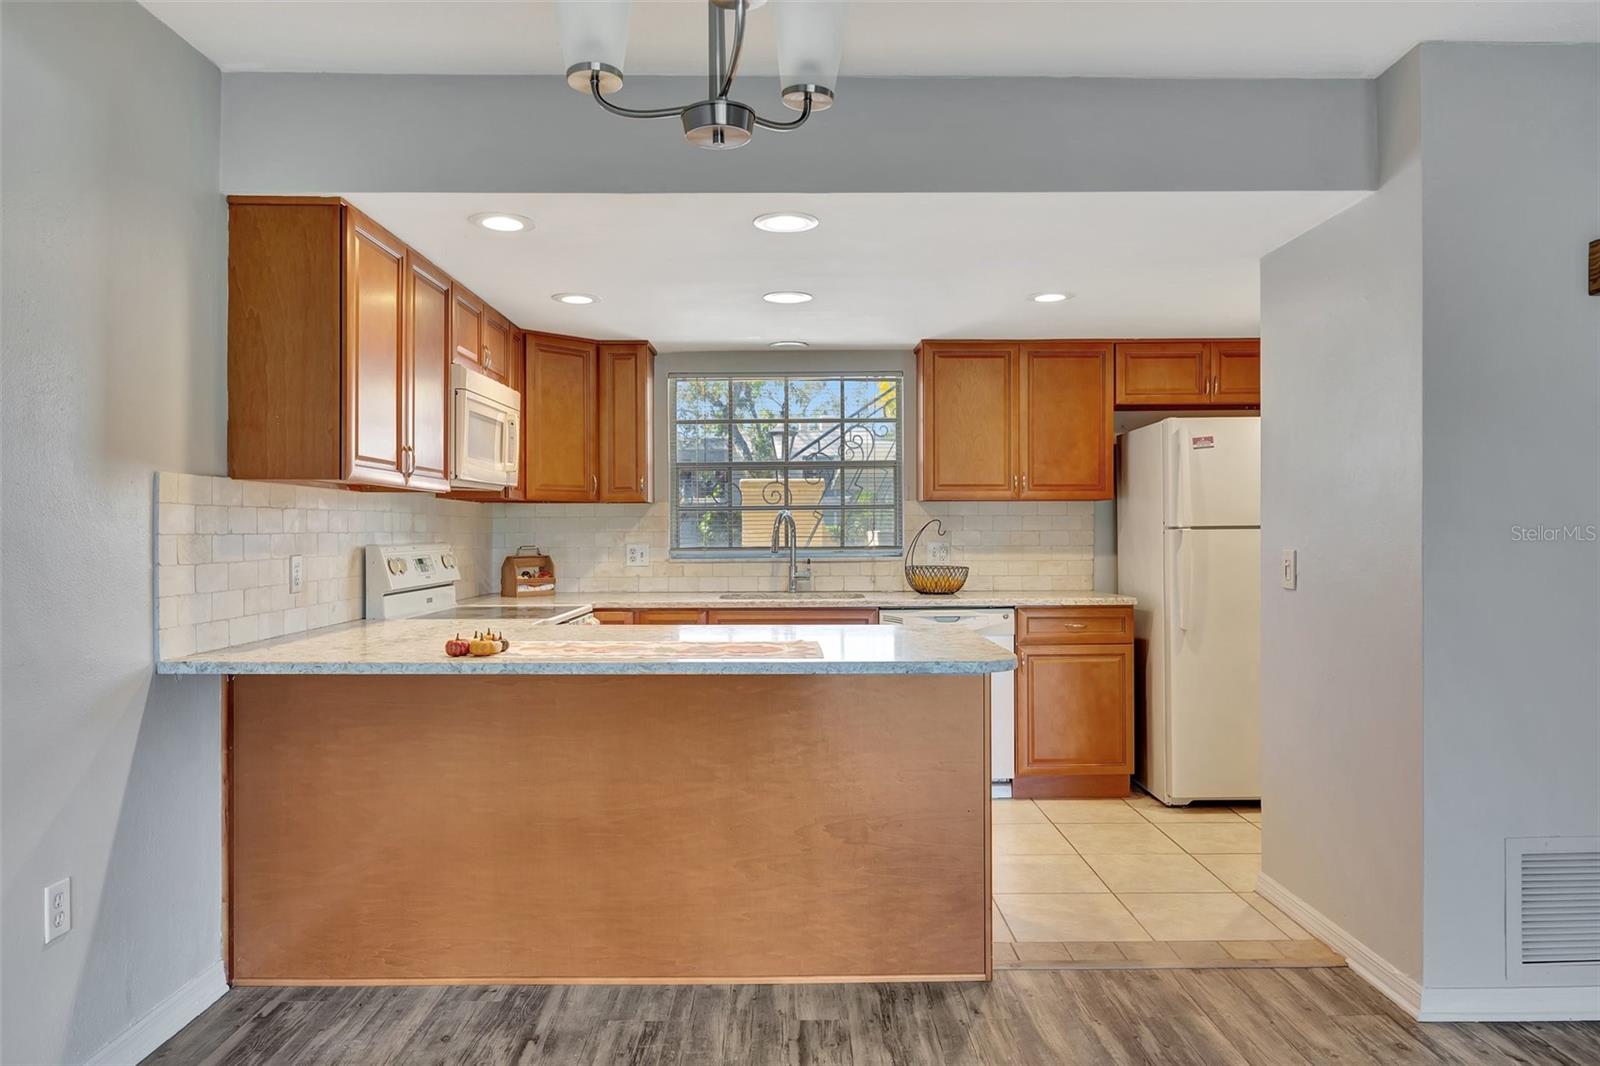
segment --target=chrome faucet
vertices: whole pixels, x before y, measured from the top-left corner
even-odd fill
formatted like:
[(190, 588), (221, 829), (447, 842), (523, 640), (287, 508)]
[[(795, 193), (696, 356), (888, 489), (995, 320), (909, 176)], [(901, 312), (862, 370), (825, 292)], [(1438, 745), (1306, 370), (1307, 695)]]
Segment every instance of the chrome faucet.
[(796, 523), (790, 510), (786, 508), (776, 514), (772, 531), (771, 546), (772, 554), (777, 555), (780, 550), (780, 540), (783, 534), (787, 533), (788, 561), (788, 577), (787, 592), (794, 593), (800, 591), (799, 585), (803, 581), (809, 586), (812, 574), (809, 566), (802, 570), (798, 567), (796, 558), (797, 538)]

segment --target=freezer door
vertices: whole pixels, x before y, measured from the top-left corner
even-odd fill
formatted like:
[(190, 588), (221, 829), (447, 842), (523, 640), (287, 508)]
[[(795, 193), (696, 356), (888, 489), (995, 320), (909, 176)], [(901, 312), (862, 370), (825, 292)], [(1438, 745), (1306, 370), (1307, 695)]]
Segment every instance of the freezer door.
[(1260, 421), (1258, 417), (1176, 418), (1163, 423), (1167, 430), (1167, 527), (1259, 526), (1260, 522)]
[(1260, 798), (1259, 615), (1259, 568), (1260, 534), (1258, 529), (1173, 529), (1165, 532), (1168, 577), (1166, 626), (1168, 791), (1172, 801), (1255, 799)]

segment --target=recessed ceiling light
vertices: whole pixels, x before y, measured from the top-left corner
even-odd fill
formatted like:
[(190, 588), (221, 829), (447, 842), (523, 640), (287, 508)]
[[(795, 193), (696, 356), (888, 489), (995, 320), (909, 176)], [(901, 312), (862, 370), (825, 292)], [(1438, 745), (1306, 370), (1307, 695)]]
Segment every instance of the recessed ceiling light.
[(551, 295), (552, 300), (569, 305), (586, 305), (596, 303), (598, 298), (589, 294), (573, 292), (559, 292)]
[(767, 347), (774, 349), (801, 349), (809, 347), (808, 342), (796, 340), (785, 340), (772, 342)]
[(767, 302), (777, 304), (798, 304), (811, 301), (814, 297), (809, 293), (798, 291), (776, 291), (764, 294), (763, 299)]
[(1030, 299), (1037, 303), (1058, 303), (1066, 301), (1073, 298), (1074, 294), (1062, 292), (1043, 292), (1030, 295)]
[(497, 232), (512, 233), (532, 228), (532, 221), (524, 216), (506, 213), (492, 212), (490, 213), (480, 213), (470, 216), (470, 221), (486, 229)]
[(819, 220), (814, 216), (802, 213), (778, 212), (760, 215), (753, 220), (754, 226), (764, 231), (776, 233), (790, 233), (803, 232), (819, 226)]

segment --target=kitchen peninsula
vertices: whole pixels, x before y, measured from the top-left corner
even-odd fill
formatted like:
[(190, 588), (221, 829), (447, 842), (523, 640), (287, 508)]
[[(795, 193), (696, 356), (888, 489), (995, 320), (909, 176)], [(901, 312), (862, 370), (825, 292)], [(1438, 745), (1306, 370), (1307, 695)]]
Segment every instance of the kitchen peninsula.
[(447, 659), (441, 649), (460, 621), (413, 619), (335, 626), (292, 637), (163, 661), (161, 672), (227, 675), (228, 964), (234, 984), (541, 982), (678, 982), (984, 979), (990, 975), (988, 674), (1013, 668), (1012, 655), (972, 634), (910, 632), (887, 626), (551, 626), (505, 621), (509, 651), (486, 659)]

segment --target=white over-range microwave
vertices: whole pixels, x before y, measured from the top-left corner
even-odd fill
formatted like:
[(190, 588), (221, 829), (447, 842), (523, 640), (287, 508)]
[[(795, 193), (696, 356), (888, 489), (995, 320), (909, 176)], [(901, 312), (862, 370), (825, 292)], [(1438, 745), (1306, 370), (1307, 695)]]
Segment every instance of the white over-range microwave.
[(457, 364), (452, 366), (452, 425), (450, 459), (450, 485), (456, 489), (499, 489), (517, 484), (520, 447), (520, 397), (516, 391), (471, 368)]

